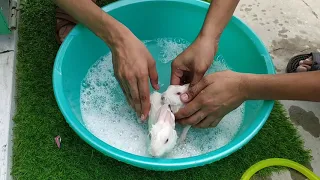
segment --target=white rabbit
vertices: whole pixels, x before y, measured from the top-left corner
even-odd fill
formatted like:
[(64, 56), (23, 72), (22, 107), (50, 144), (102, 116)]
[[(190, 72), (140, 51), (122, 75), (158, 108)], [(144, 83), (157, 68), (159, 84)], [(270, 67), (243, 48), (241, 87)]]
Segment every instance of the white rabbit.
[[(175, 120), (174, 113), (179, 112), (177, 111), (185, 105), (180, 99), (180, 95), (187, 91), (189, 84), (179, 86), (181, 85), (170, 85), (166, 91), (162, 94), (156, 91), (150, 95), (151, 107), (149, 114), (148, 122), (149, 132), (149, 148), (148, 150), (151, 155), (155, 157), (159, 157), (171, 151), (175, 146), (177, 142), (178, 138), (177, 133), (175, 129)], [(185, 140), (187, 133), (191, 126), (186, 126), (183, 130), (179, 141), (181, 142)]]
[(158, 120), (159, 110), (163, 104), (162, 105), (161, 98), (161, 93), (154, 91), (150, 96), (150, 103), (151, 105), (149, 115), (148, 122), (149, 132), (150, 132), (152, 125), (156, 124), (156, 123)]
[(186, 85), (169, 85), (167, 89), (161, 96), (161, 100), (163, 104), (170, 104), (172, 112), (174, 113), (178, 112), (178, 110), (184, 106), (184, 103), (181, 101), (180, 96), (180, 95), (184, 93), (188, 90), (189, 84), (184, 84)]
[[(181, 101), (180, 96), (181, 94), (185, 93), (188, 89), (190, 84), (186, 84), (184, 85), (170, 85), (164, 93), (162, 93), (161, 97), (162, 103), (167, 104), (169, 104), (171, 107), (172, 112), (174, 113), (178, 112), (178, 110), (184, 106), (184, 103)], [(187, 133), (189, 130), (191, 126), (189, 125), (184, 128), (179, 140), (181, 142), (182, 142), (186, 139)]]
[(161, 93), (155, 92), (150, 96), (151, 104), (151, 109), (149, 115), (148, 123), (149, 127), (149, 146), (148, 150), (151, 155), (155, 157), (160, 157), (169, 152), (175, 147), (178, 138), (177, 133), (175, 129), (175, 118), (173, 113), (171, 112), (170, 105), (161, 103)]

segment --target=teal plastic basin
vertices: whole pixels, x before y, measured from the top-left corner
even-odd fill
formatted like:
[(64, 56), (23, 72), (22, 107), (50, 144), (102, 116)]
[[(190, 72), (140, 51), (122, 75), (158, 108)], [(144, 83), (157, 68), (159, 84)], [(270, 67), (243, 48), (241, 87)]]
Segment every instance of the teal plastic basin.
[[(85, 27), (81, 25), (77, 25), (67, 37), (58, 52), (55, 61), (53, 75), (53, 84), (55, 96), (60, 109), (69, 125), (80, 137), (94, 148), (108, 156), (123, 162), (142, 168), (153, 170), (171, 171), (201, 166), (217, 161), (233, 153), (242, 147), (254, 137), (265, 123), (273, 107), (273, 101), (249, 101), (246, 103), (243, 123), (238, 133), (230, 143), (221, 148), (206, 154), (187, 158), (175, 159), (158, 159), (139, 156), (122, 151), (107, 144), (97, 138), (86, 129), (82, 122), (80, 107), (80, 85), (88, 70), (99, 58), (109, 52), (109, 49), (104, 42)], [(141, 40), (161, 38), (164, 37), (177, 37), (185, 39), (191, 42), (195, 39), (203, 23), (209, 4), (201, 1), (189, 0), (122, 0), (104, 7), (103, 10), (107, 12), (125, 25)], [(254, 32), (236, 17), (233, 17), (222, 34), (218, 53), (223, 55), (228, 65), (235, 71), (260, 74), (275, 74), (274, 66), (266, 48)], [(160, 78), (169, 79), (171, 69), (162, 69), (159, 73)]]

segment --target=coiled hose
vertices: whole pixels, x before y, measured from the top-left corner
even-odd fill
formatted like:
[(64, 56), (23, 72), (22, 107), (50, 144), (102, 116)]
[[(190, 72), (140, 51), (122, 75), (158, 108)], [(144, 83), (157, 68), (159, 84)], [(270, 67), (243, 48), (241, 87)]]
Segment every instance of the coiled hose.
[(283, 166), (288, 167), (294, 169), (299, 172), (305, 176), (310, 180), (320, 180), (320, 177), (319, 177), (311, 171), (304, 166), (298, 163), (287, 159), (277, 158), (270, 158), (272, 159), (267, 159), (259, 162), (250, 167), (246, 172), (242, 175), (241, 180), (250, 180), (251, 177), (257, 172), (263, 169), (264, 168), (272, 166)]

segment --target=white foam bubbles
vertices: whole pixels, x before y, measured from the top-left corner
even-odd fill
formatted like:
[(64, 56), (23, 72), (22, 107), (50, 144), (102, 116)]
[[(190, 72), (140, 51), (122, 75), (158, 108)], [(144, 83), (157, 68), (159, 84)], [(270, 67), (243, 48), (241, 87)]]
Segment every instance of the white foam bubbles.
[(159, 39), (151, 40), (147, 40), (143, 41), (148, 48), (149, 49), (154, 52), (156, 51), (157, 55), (155, 58), (162, 63), (166, 63), (164, 64), (171, 62), (173, 59), (190, 45), (190, 42), (187, 41), (181, 38), (157, 38)]
[[(244, 103), (241, 106), (230, 113), (223, 118), (216, 128), (204, 129), (199, 129), (191, 128), (188, 133), (187, 138), (185, 143), (177, 145), (174, 150), (167, 157), (181, 158), (186, 157), (193, 156), (206, 153), (220, 148), (224, 146), (230, 142), (238, 131), (242, 122), (244, 111)], [(178, 126), (177, 130), (181, 133), (183, 128)]]
[(230, 69), (225, 61), (224, 57), (220, 54), (219, 54), (213, 62), (206, 73), (206, 75), (209, 74), (216, 72), (227, 70), (231, 70), (231, 67)]
[[(82, 118), (87, 129), (98, 138), (112, 146), (124, 151), (138, 155), (149, 156), (147, 152), (147, 140), (148, 134), (147, 123), (141, 124), (137, 122), (138, 118), (128, 104), (114, 75), (111, 52), (97, 61), (89, 70), (81, 85), (81, 93), (80, 97)], [(179, 158), (199, 155), (219, 148), (230, 142), (237, 132), (242, 122), (244, 111), (244, 103), (241, 106), (230, 113), (222, 120), (216, 128), (208, 129), (195, 129), (191, 128), (187, 136), (186, 143), (177, 145), (173, 151), (167, 155), (167, 158)], [(168, 68), (170, 68), (169, 63), (181, 52), (191, 44), (187, 41), (182, 39), (163, 38), (161, 39), (149, 40), (143, 41), (154, 57), (164, 64), (168, 64)], [(207, 73), (210, 73), (229, 69), (222, 56), (218, 54), (218, 57), (210, 68)], [(178, 135), (180, 135), (183, 127), (177, 126)]]

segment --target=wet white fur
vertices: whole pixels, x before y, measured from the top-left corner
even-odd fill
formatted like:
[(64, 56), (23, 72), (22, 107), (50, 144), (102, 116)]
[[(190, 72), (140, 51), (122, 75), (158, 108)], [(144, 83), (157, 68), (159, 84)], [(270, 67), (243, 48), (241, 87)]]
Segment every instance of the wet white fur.
[(175, 129), (175, 118), (173, 114), (170, 109), (169, 104), (162, 104), (161, 99), (161, 94), (155, 91), (151, 96), (151, 109), (149, 115), (148, 123), (149, 129), (149, 136), (148, 140), (149, 144), (148, 149), (149, 154), (155, 157), (159, 157), (172, 150), (175, 146), (178, 138), (177, 133)]
[[(172, 112), (174, 113), (178, 112), (180, 108), (184, 107), (184, 103), (181, 101), (180, 96), (181, 94), (185, 93), (188, 89), (190, 84), (186, 84), (184, 85), (170, 85), (166, 91), (162, 94), (162, 102), (165, 103), (170, 104)], [(191, 127), (190, 125), (187, 125), (183, 130), (182, 134), (180, 136), (179, 143), (183, 142), (186, 138), (188, 132)]]
[[(148, 122), (149, 132), (149, 146), (148, 150), (151, 155), (155, 157), (159, 157), (162, 156), (173, 149), (177, 142), (178, 137), (175, 128), (175, 119), (174, 115), (180, 108), (184, 106), (184, 104), (180, 99), (180, 95), (187, 91), (189, 84), (181, 86), (179, 85), (170, 85), (166, 91), (162, 94), (156, 91), (152, 93), (150, 97), (151, 105)], [(180, 142), (184, 141), (186, 137), (188, 131), (191, 126), (186, 126), (183, 131), (180, 137)]]

